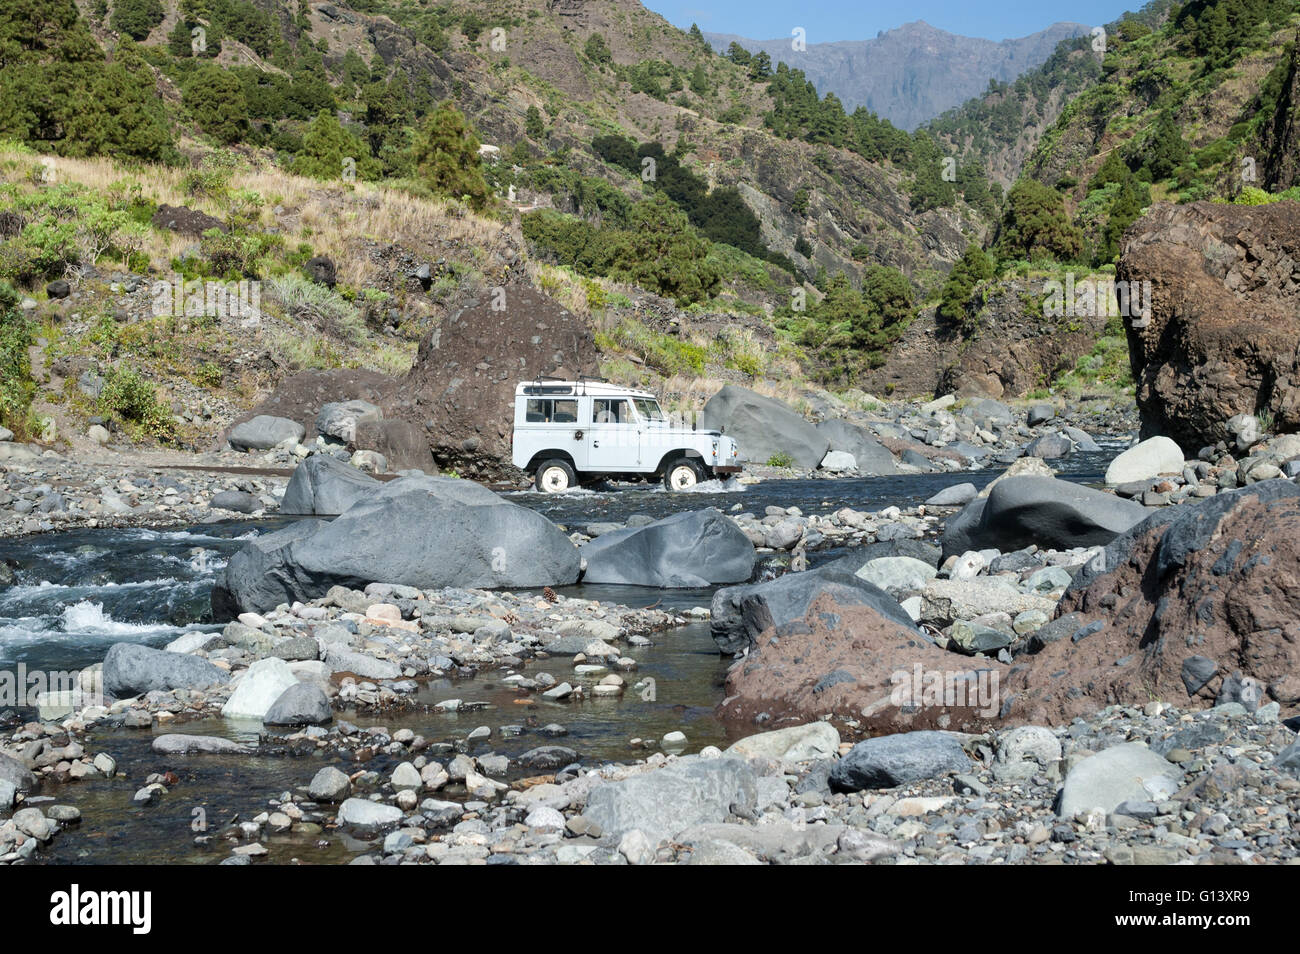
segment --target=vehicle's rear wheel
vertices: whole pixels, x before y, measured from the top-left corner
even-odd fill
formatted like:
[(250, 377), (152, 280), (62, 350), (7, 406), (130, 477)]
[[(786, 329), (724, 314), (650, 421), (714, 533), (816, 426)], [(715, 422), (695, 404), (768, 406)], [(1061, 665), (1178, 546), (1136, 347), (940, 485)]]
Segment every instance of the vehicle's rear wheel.
[(704, 479), (703, 468), (693, 460), (685, 457), (672, 462), (664, 471), (664, 485), (668, 491), (683, 491), (693, 487)]
[(535, 487), (539, 492), (548, 493), (560, 493), (568, 490), (577, 485), (577, 479), (574, 469), (568, 462), (561, 459), (552, 459), (544, 462), (538, 467), (535, 476)]

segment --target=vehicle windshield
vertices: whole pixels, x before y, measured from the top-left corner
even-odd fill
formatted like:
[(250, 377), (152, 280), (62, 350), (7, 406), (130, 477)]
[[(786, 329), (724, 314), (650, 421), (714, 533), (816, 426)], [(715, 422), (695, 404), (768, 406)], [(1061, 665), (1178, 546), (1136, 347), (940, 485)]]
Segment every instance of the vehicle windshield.
[(653, 399), (637, 398), (634, 402), (637, 412), (642, 419), (653, 422), (657, 421), (662, 422), (665, 418), (657, 402)]

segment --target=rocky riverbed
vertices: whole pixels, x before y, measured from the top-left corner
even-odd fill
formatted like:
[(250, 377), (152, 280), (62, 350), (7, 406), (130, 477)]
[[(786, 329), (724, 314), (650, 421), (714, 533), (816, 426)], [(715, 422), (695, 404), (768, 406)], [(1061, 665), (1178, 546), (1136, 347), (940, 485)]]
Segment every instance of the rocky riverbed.
[[(235, 543), (214, 570), (226, 615), (157, 637), (126, 639), (8, 724), (0, 751), (0, 862), (68, 860), (125, 817), (134, 826), (199, 800), (219, 819), (188, 840), (195, 861), (311, 860), (392, 863), (1078, 863), (1279, 862), (1297, 858), (1296, 692), (1284, 635), (1293, 625), (1287, 595), (1260, 598), (1300, 521), (1300, 490), (1286, 478), (1298, 450), (1284, 438), (1205, 448), (1193, 459), (1149, 441), (1114, 459), (1093, 488), (1056, 478), (1050, 461), (1022, 456), (995, 480), (949, 481), (907, 506), (745, 506), (753, 489), (717, 488), (715, 507), (558, 525), (541, 515), (555, 502), (525, 495), (535, 512), (468, 482), (411, 477), (384, 485), (329, 454), (310, 454), (291, 480), (235, 473), (134, 486), (168, 520), (207, 515), (218, 487), (250, 496), (254, 517), (288, 501), (307, 519)], [(677, 633), (693, 633), (691, 677), (658, 668)], [(1207, 578), (1248, 600), (1254, 617), (1203, 601)], [(1134, 601), (1130, 571), (1166, 592), (1160, 612)], [(1181, 620), (1183, 651), (1143, 641), (1143, 632)], [(354, 568), (334, 537), (384, 543)], [(410, 556), (404, 536), (444, 541), (441, 559)], [(358, 499), (332, 521), (316, 521), (317, 508), (355, 492)], [(236, 792), (204, 765), (247, 777)], [(40, 480), (46, 458), (10, 470)], [(522, 533), (531, 534), (527, 564), (512, 559)], [(442, 515), (422, 529), (427, 507)]]

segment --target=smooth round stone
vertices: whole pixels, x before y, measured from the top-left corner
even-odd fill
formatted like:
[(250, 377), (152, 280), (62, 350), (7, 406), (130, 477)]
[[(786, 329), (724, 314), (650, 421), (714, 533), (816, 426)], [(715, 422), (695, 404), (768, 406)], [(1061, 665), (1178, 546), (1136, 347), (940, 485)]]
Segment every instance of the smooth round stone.
[(574, 667), (575, 673), (580, 675), (593, 674), (607, 671), (607, 667), (602, 665), (592, 664), (581, 664)]
[(593, 687), (592, 691), (594, 695), (601, 696), (618, 695), (623, 691), (622, 687), (618, 685), (613, 685), (601, 684)]

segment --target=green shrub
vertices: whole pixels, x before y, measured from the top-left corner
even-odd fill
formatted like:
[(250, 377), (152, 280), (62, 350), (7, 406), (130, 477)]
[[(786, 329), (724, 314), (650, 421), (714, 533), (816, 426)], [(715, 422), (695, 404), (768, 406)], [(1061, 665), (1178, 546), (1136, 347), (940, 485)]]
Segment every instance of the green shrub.
[(785, 452), (778, 452), (770, 457), (766, 463), (768, 466), (786, 468), (793, 467), (795, 463), (794, 458), (789, 454)]
[(161, 441), (169, 441), (175, 438), (175, 426), (168, 407), (157, 397), (154, 387), (132, 369), (110, 368), (104, 376), (104, 386), (98, 398), (98, 411), (104, 416), (118, 421), (134, 438), (147, 437)]

